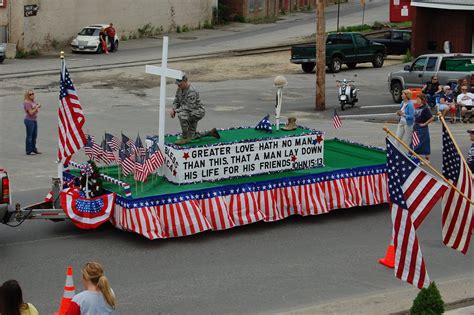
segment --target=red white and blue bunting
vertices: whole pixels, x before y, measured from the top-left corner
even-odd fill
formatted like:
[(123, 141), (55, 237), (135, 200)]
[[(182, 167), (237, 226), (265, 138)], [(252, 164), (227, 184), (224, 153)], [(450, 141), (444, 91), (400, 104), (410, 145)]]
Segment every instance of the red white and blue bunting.
[(136, 199), (131, 199), (117, 196), (115, 209), (111, 222), (119, 229), (137, 233), (152, 239), (186, 236), (209, 230), (217, 231), (260, 221), (269, 222), (280, 220), (292, 215), (319, 215), (337, 209), (380, 204), (389, 202), (385, 165), (380, 165), (295, 177), (278, 178), (274, 180), (183, 192), (176, 194), (162, 195)]
[(60, 193), (60, 198), (61, 206), (66, 214), (76, 226), (82, 229), (94, 229), (110, 219), (115, 205), (115, 193), (111, 193), (95, 198), (87, 198), (81, 197), (79, 192), (74, 189), (69, 189)]

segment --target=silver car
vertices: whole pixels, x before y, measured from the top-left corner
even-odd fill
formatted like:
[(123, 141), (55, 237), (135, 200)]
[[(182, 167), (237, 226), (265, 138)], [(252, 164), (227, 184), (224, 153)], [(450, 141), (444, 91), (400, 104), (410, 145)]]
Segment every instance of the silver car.
[[(107, 24), (94, 24), (83, 28), (78, 34), (76, 38), (72, 39), (71, 46), (73, 52), (88, 52), (101, 53), (103, 52), (102, 47), (100, 44), (99, 35), (101, 29), (110, 26)], [(115, 50), (118, 50), (119, 40), (117, 35), (115, 35)], [(110, 51), (111, 44), (107, 36), (107, 46)]]

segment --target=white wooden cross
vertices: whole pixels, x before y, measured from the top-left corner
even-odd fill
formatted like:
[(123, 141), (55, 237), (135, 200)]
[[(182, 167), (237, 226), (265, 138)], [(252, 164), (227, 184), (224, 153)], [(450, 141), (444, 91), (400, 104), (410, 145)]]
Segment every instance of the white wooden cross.
[(165, 124), (165, 117), (166, 113), (165, 109), (166, 101), (166, 78), (182, 79), (184, 72), (167, 68), (168, 50), (168, 36), (163, 36), (162, 60), (161, 67), (146, 65), (145, 72), (150, 74), (157, 75), (161, 75), (160, 88), (159, 113), (159, 147), (164, 155)]

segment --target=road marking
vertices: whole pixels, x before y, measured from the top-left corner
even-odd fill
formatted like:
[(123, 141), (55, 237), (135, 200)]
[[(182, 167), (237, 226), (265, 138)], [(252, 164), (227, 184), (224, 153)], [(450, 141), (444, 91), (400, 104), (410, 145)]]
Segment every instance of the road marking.
[(363, 106), (358, 107), (362, 109), (367, 108), (377, 108), (394, 107), (398, 107), (401, 105), (399, 104), (390, 104), (386, 105), (375, 105)]
[(361, 117), (372, 116), (392, 116), (396, 114), (394, 113), (380, 113), (376, 114), (366, 114), (348, 115), (340, 115), (341, 118)]

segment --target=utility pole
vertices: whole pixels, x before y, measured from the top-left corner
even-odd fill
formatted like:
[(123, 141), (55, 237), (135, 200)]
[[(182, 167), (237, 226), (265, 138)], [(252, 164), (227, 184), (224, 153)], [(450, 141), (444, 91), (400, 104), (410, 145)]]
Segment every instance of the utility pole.
[(325, 110), (325, 83), (326, 61), (326, 47), (325, 24), (325, 10), (326, 0), (317, 0), (317, 6), (316, 10), (317, 14), (317, 18), (316, 43), (316, 89), (315, 106), (315, 110), (320, 111)]

